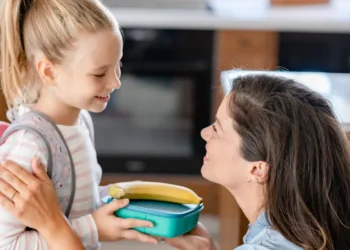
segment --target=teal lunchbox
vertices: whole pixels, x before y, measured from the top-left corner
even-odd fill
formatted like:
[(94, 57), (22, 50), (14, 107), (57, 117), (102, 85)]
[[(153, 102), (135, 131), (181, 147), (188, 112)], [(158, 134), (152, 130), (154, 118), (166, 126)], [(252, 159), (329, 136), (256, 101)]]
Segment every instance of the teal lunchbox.
[[(167, 202), (148, 200), (130, 200), (129, 205), (115, 212), (115, 216), (122, 218), (131, 218), (145, 220), (152, 222), (154, 226), (150, 228), (133, 228), (138, 231), (153, 236), (165, 238), (173, 238), (187, 233), (196, 227), (199, 219), (200, 213), (204, 208), (203, 204), (196, 205), (194, 204), (180, 204)], [(107, 196), (102, 199), (102, 202), (106, 204), (112, 201), (115, 198)]]

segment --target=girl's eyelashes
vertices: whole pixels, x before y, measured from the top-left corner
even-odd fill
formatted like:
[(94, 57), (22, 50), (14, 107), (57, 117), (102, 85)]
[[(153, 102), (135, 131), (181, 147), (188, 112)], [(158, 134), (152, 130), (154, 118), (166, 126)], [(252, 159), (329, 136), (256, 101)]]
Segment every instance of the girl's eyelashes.
[(95, 77), (100, 78), (104, 77), (105, 75), (105, 73), (101, 73), (103, 74), (94, 74)]
[[(105, 72), (101, 74), (94, 74), (92, 75), (98, 78), (103, 78), (106, 74), (106, 72)], [(124, 64), (120, 61), (118, 64), (118, 68), (116, 70), (117, 73), (118, 69), (120, 69), (123, 65)]]

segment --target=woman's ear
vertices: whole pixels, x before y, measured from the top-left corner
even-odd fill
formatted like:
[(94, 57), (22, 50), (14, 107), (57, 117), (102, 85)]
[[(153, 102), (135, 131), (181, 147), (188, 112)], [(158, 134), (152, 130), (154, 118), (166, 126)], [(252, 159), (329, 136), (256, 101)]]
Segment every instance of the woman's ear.
[(256, 182), (261, 184), (265, 184), (267, 181), (268, 180), (269, 166), (266, 162), (257, 162), (254, 166), (251, 171), (251, 174)]
[(42, 81), (49, 86), (54, 86), (55, 84), (55, 71), (54, 73), (55, 68), (53, 63), (46, 57), (42, 57), (42, 58), (38, 60), (36, 65), (36, 69)]

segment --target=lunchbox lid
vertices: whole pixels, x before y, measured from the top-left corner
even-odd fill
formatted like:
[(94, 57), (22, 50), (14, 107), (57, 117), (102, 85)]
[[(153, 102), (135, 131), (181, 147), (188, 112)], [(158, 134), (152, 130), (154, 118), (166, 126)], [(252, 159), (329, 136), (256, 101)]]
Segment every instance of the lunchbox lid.
[[(194, 213), (199, 212), (204, 208), (203, 204), (195, 205), (197, 204), (182, 204), (166, 202), (161, 201), (145, 200), (130, 200), (128, 206), (124, 208), (132, 211), (144, 213), (153, 215), (158, 216), (170, 218), (180, 218)], [(106, 204), (112, 201), (115, 198), (107, 196), (102, 199), (102, 202)]]

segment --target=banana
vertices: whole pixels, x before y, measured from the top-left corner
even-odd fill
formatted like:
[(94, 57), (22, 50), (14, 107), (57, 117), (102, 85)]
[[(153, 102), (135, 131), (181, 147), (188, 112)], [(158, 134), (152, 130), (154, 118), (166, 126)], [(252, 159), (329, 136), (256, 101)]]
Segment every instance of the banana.
[(112, 184), (109, 188), (109, 195), (114, 198), (120, 199), (124, 198), (138, 200), (153, 200), (169, 202), (183, 204), (198, 204), (198, 205), (202, 203), (202, 198), (198, 196), (195, 192), (188, 188), (182, 186), (159, 182), (130, 181), (132, 182), (124, 182)]

